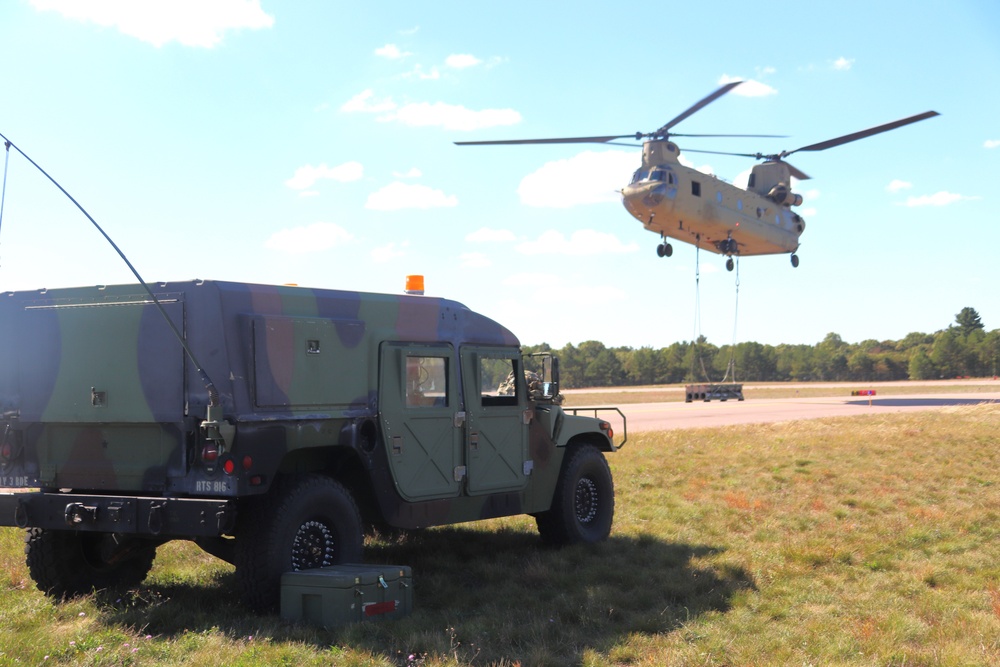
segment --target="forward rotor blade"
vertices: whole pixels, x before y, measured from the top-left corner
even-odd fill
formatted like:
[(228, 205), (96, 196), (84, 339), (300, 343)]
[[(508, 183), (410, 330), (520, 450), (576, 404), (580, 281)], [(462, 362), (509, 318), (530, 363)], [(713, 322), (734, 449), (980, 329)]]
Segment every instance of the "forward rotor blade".
[(756, 159), (759, 158), (759, 154), (740, 153), (732, 152), (717, 151), (694, 149), (690, 149), (684, 148), (681, 153), (694, 153), (709, 154), (733, 156), (752, 158)]
[(675, 118), (657, 130), (654, 134), (657, 136), (667, 133), (669, 129), (725, 94), (743, 82), (741, 81), (734, 81), (721, 87), (692, 106)]
[(802, 147), (793, 151), (783, 153), (783, 157), (801, 151), (820, 151), (898, 128), (939, 115), (937, 111), (929, 111), (917, 115), (836, 138)]
[(730, 138), (787, 138), (789, 135), (774, 135), (752, 134), (696, 134), (674, 133), (670, 133), (670, 136), (675, 137), (681, 137), (712, 138), (721, 137)]
[(530, 139), (454, 142), (455, 145), (513, 145), (536, 144), (591, 143), (605, 143), (616, 139), (637, 138), (636, 134), (624, 135), (585, 137)]

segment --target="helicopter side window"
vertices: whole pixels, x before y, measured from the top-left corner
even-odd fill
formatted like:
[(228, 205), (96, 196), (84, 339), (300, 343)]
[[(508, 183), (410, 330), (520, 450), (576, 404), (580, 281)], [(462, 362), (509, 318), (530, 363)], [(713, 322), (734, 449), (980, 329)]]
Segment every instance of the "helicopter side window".
[(700, 182), (696, 181), (691, 181), (691, 192), (693, 196), (700, 197), (701, 195), (701, 186)]

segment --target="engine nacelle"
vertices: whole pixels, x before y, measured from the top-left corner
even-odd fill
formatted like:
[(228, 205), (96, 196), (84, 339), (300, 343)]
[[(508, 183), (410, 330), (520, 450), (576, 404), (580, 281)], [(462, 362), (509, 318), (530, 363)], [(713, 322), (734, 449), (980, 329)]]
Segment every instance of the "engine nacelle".
[(768, 192), (767, 197), (779, 205), (789, 206), (798, 206), (803, 203), (803, 199), (801, 195), (792, 192), (789, 186), (784, 183), (779, 183)]

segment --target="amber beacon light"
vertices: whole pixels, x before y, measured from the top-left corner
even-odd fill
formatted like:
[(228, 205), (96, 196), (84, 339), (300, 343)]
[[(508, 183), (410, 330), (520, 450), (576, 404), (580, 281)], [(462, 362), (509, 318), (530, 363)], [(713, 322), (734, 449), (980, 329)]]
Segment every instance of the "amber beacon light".
[(405, 293), (413, 295), (424, 295), (424, 275), (407, 275), (405, 282)]

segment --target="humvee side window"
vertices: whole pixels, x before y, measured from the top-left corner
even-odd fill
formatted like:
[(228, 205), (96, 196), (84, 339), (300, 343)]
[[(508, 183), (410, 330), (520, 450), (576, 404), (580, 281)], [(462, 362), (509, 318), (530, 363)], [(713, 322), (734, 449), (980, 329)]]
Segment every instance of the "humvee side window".
[(517, 363), (511, 358), (494, 358), (480, 357), (480, 385), (481, 401), (483, 406), (512, 406), (518, 403)]
[(406, 380), (405, 401), (406, 407), (448, 407), (448, 359), (443, 357), (406, 356)]

